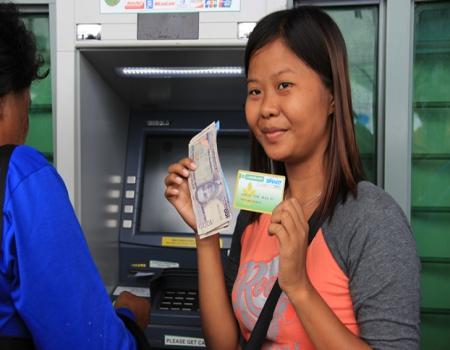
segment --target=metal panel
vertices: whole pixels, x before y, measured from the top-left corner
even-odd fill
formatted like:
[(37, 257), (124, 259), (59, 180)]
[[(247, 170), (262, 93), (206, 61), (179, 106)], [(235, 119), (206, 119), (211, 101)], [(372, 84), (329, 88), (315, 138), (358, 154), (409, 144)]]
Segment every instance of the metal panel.
[(388, 0), (387, 5), (386, 28), (386, 68), (385, 91), (385, 190), (392, 195), (402, 208), (409, 218), (410, 214), (411, 153), (411, 110), (412, 82), (413, 15), (413, 5), (411, 0)]
[(79, 163), (77, 167), (79, 171), (81, 214), (81, 221), (91, 252), (100, 271), (105, 285), (110, 288), (116, 285), (118, 277), (118, 230), (120, 215), (121, 195), (126, 148), (126, 142), (128, 127), (128, 109), (119, 97), (103, 79), (91, 64), (87, 61), (83, 55), (77, 55), (79, 66), (79, 142)]
[(74, 53), (75, 25), (73, 19), (74, 0), (56, 1), (56, 30), (53, 34), (56, 38), (56, 57), (55, 64), (56, 72), (55, 76), (56, 82), (54, 86), (56, 93), (56, 101), (55, 110), (57, 121), (55, 128), (56, 135), (55, 142), (57, 168), (64, 180), (68, 189), (69, 195), (75, 206), (77, 205), (76, 199), (75, 153), (75, 144), (76, 144), (74, 127), (75, 123), (75, 57)]
[(385, 184), (384, 179), (385, 160), (384, 155), (385, 125), (385, 97), (384, 93), (386, 65), (385, 53), (386, 54), (385, 48), (386, 36), (386, 6), (385, 2), (381, 2), (379, 6), (379, 21), (378, 44), (378, 89), (377, 93), (378, 95), (377, 118), (377, 160), (377, 185), (383, 188)]
[(138, 14), (137, 19), (137, 39), (140, 40), (189, 39), (198, 39), (199, 35), (199, 13), (149, 13), (147, 14)]

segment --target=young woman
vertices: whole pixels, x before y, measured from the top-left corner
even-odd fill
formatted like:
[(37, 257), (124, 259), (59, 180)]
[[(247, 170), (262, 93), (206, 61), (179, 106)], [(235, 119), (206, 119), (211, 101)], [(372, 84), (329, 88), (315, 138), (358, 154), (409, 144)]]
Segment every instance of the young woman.
[[(4, 191), (0, 229), (0, 350), (15, 349), (19, 350), (40, 349), (53, 350), (68, 349), (79, 350), (83, 349), (132, 350), (139, 348), (147, 349), (148, 345), (136, 322), (143, 328), (147, 326), (149, 315), (149, 301), (125, 292), (118, 297), (114, 309), (91, 256), (69, 199), (64, 183), (56, 171), (38, 151), (24, 145), (28, 129), (28, 113), (30, 102), (29, 88), (33, 80), (42, 78), (38, 72), (42, 61), (36, 51), (34, 38), (21, 21), (17, 10), (13, 4), (0, 4), (0, 147), (0, 173), (7, 170), (6, 183), (1, 184)], [(12, 152), (7, 169), (3, 162), (4, 150), (11, 150), (10, 145), (16, 145)]]
[[(245, 108), (247, 122), (253, 137), (251, 170), (286, 175), (287, 183), (284, 201), (277, 206), (271, 215), (254, 215), (243, 233), (235, 232), (236, 239), (240, 239), (241, 250), (230, 253), (226, 276), (234, 284), (231, 300), (228, 295), (219, 250), (219, 239), (217, 235), (197, 241), (201, 314), (204, 334), (209, 349), (238, 349), (240, 336), (248, 340), (264, 303), (277, 278), (282, 291), (262, 349), (419, 349), (419, 263), (411, 230), (403, 213), (391, 197), (379, 188), (363, 180), (363, 171), (354, 133), (351, 98), (345, 44), (341, 33), (331, 18), (319, 9), (311, 7), (300, 7), (268, 15), (259, 22), (250, 36), (246, 50), (247, 98)], [(195, 231), (196, 225), (187, 184), (188, 174), (196, 168), (191, 159), (186, 158), (169, 167), (166, 179), (166, 197)], [(317, 231), (310, 233), (308, 228), (313, 219), (321, 224)]]

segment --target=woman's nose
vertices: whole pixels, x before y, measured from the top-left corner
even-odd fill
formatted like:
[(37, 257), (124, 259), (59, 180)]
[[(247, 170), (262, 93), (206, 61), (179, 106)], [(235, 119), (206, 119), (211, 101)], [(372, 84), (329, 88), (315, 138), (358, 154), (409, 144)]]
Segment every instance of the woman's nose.
[(261, 114), (263, 118), (270, 118), (278, 115), (279, 113), (279, 107), (277, 98), (271, 94), (266, 94), (264, 97), (261, 107)]

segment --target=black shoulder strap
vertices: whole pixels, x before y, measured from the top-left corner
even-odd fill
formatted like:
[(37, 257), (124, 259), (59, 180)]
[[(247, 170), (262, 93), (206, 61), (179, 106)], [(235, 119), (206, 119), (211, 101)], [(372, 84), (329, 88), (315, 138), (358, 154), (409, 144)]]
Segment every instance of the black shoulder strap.
[(246, 227), (249, 223), (251, 212), (243, 210), (241, 210), (238, 215), (232, 239), (230, 250), (228, 257), (227, 262), (225, 269), (225, 280), (228, 293), (231, 299), (232, 289), (237, 275), (240, 263), (241, 242), (241, 238), (244, 231)]
[(9, 337), (0, 336), (0, 349), (5, 350), (34, 350), (35, 348), (33, 342), (31, 338), (27, 338)]
[(3, 233), (3, 210), (5, 190), (7, 173), (9, 161), (12, 152), (16, 146), (14, 145), (5, 145), (0, 147), (0, 203), (1, 207), (0, 218), (0, 256), (1, 254), (2, 241)]
[[(266, 337), (269, 326), (273, 317), (273, 314), (279, 298), (282, 292), (277, 279), (265, 303), (251, 334), (249, 341), (246, 343), (241, 336), (241, 346), (243, 350), (260, 350)], [(308, 222), (309, 224), (308, 244), (310, 244), (323, 222), (319, 217), (318, 213), (316, 211), (310, 218)]]

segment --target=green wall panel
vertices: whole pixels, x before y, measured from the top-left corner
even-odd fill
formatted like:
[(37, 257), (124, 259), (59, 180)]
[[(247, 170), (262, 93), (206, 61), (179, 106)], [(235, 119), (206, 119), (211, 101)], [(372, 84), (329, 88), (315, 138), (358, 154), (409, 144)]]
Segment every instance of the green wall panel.
[(52, 78), (50, 73), (50, 66), (51, 62), (50, 57), (50, 44), (49, 21), (48, 14), (23, 14), (22, 17), (28, 29), (34, 33), (38, 51), (44, 60), (44, 65), (39, 72), (49, 72), (46, 78), (42, 80), (37, 80), (32, 84), (30, 93), (32, 101), (29, 114), (30, 126), (26, 144), (34, 147), (43, 153), (51, 161), (53, 161), (53, 127), (52, 104), (52, 85), (51, 87)]
[(422, 332), (421, 343), (421, 350), (449, 350), (450, 340), (450, 315), (423, 314), (421, 320), (421, 328)]
[[(450, 216), (445, 212), (440, 213), (438, 212), (424, 212), (413, 212), (412, 219), (412, 225), (414, 228), (414, 234), (416, 239), (419, 255), (423, 257), (440, 257), (450, 259), (450, 236), (448, 231), (450, 227)], [(448, 276), (444, 276), (447, 282), (450, 277), (450, 273)]]
[[(413, 136), (413, 153), (416, 155), (425, 155), (429, 154), (440, 155), (444, 155), (447, 159), (450, 155), (450, 140), (449, 135), (450, 129), (450, 108), (445, 108), (441, 107), (435, 108), (426, 108), (425, 106), (420, 108), (416, 107), (414, 110), (413, 121), (414, 125)], [(450, 87), (450, 80), (447, 86)], [(450, 55), (448, 61), (450, 63)], [(444, 103), (440, 102), (442, 106)], [(448, 74), (450, 75), (450, 70)]]
[(346, 7), (325, 8), (326, 12), (336, 21), (344, 37), (347, 46), (354, 115), (356, 137), (366, 174), (369, 180), (376, 183), (377, 165), (376, 148), (377, 136), (377, 111), (378, 67), (377, 63), (378, 53), (378, 6), (350, 6)]
[(450, 141), (450, 1), (440, 2), (417, 3), (415, 7), (414, 73), (413, 77), (412, 154), (411, 200), (412, 204), (411, 221), (419, 253), (422, 258), (421, 286), (422, 290), (422, 305), (421, 328), (422, 332), (421, 349), (450, 349)]
[(414, 184), (412, 190), (412, 203), (413, 207), (420, 206), (435, 207), (437, 211), (446, 207), (450, 207), (450, 160), (436, 160), (416, 159), (413, 163), (412, 183)]
[(429, 262), (431, 263), (423, 262), (422, 267), (421, 285), (422, 289), (422, 307), (428, 309), (443, 309), (438, 311), (447, 312), (447, 309), (450, 314), (450, 285), (447, 278), (450, 276), (450, 264), (443, 262), (445, 263)]

